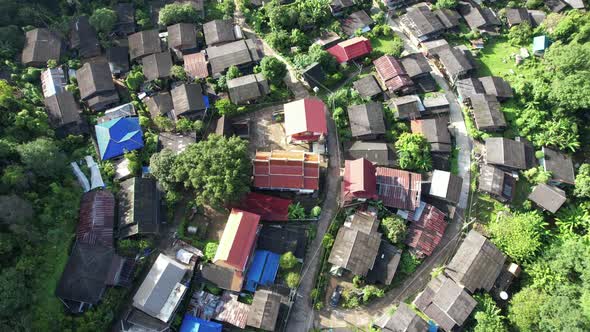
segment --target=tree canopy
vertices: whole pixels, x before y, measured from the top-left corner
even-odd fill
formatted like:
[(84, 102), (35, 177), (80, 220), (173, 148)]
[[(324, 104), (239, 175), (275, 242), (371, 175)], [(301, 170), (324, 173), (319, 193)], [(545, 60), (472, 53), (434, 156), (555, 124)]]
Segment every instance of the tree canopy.
[(492, 235), (492, 241), (514, 260), (520, 263), (528, 261), (541, 249), (545, 223), (542, 215), (535, 211), (523, 213), (515, 213), (497, 218), (489, 224), (489, 229)]
[(275, 57), (268, 56), (263, 58), (260, 65), (261, 71), (265, 78), (272, 84), (278, 85), (282, 83), (283, 78), (287, 75), (287, 68), (285, 64), (280, 61)]
[(189, 3), (175, 3), (166, 5), (159, 11), (159, 24), (166, 26), (173, 25), (179, 23), (197, 23), (199, 20), (199, 12)]
[(403, 169), (418, 171), (429, 171), (432, 167), (432, 162), (430, 152), (430, 144), (423, 135), (416, 133), (402, 133), (399, 137), (395, 144), (399, 166)]
[(89, 19), (90, 24), (95, 28), (97, 32), (106, 34), (112, 31), (117, 21), (117, 16), (116, 12), (111, 9), (107, 8), (100, 8), (95, 10)]

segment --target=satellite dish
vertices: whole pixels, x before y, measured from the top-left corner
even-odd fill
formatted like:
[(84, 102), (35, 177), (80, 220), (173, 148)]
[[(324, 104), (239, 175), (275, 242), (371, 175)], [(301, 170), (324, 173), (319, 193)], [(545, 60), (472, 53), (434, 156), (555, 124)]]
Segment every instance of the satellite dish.
[(501, 291), (499, 295), (502, 300), (508, 300), (509, 296), (507, 292), (503, 291)]

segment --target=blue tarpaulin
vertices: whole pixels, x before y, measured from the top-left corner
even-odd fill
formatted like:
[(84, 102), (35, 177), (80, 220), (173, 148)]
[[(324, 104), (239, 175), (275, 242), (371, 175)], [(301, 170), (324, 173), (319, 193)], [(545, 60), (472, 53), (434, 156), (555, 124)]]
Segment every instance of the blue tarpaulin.
[(244, 289), (251, 292), (255, 292), (258, 285), (270, 285), (274, 283), (278, 271), (280, 256), (277, 254), (264, 250), (256, 250), (254, 256), (252, 263), (248, 271), (246, 283)]
[(221, 324), (201, 319), (188, 314), (185, 314), (182, 324), (180, 328), (180, 332), (222, 332), (222, 326)]
[(127, 151), (131, 151), (144, 147), (142, 130), (137, 117), (129, 117), (127, 118), (118, 118), (102, 123), (96, 125), (95, 127), (97, 143), (99, 148), (100, 156), (101, 160), (107, 160), (122, 155)]

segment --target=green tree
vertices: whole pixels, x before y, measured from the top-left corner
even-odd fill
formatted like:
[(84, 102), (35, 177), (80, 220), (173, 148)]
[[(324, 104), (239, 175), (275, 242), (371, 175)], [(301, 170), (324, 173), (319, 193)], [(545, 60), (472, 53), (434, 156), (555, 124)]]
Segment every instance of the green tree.
[(214, 258), (216, 254), (219, 244), (216, 242), (207, 242), (205, 246), (204, 255), (207, 261), (213, 261)]
[(9, 59), (13, 58), (23, 48), (25, 39), (23, 31), (19, 27), (15, 25), (9, 25), (0, 27), (0, 57), (5, 59)]
[(280, 264), (281, 269), (286, 270), (292, 269), (293, 268), (297, 265), (298, 261), (294, 254), (290, 251), (289, 251), (281, 255), (279, 264)]
[(327, 250), (331, 249), (334, 243), (334, 238), (330, 233), (326, 233), (322, 239), (322, 246)]
[(100, 8), (95, 10), (89, 19), (90, 24), (95, 28), (97, 32), (101, 32), (107, 34), (112, 31), (113, 28), (117, 21), (117, 16), (116, 12), (108, 8)]
[(402, 133), (395, 144), (395, 146), (397, 153), (399, 165), (403, 169), (419, 171), (428, 171), (432, 168), (432, 164), (430, 152), (430, 145), (424, 136), (418, 133)]
[(156, 127), (161, 131), (170, 131), (174, 129), (174, 125), (173, 121), (169, 118), (168, 117), (159, 115), (152, 119)]
[(288, 210), (289, 219), (297, 220), (304, 219), (305, 219), (305, 210), (303, 206), (298, 202), (297, 203), (289, 205)]
[(23, 310), (30, 305), (31, 298), (29, 290), (26, 286), (25, 281), (26, 278), (18, 271), (12, 267), (7, 268), (3, 268), (0, 274), (0, 295), (2, 300), (0, 302), (0, 318), (3, 322), (15, 316), (20, 316)]
[(140, 156), (137, 150), (133, 150), (135, 151), (130, 151), (125, 153), (124, 156), (128, 161), (128, 169), (131, 174), (136, 176), (141, 174), (141, 170), (142, 164), (140, 157)]
[(188, 78), (188, 76), (186, 72), (183, 67), (178, 65), (173, 65), (170, 71), (171, 78), (172, 76), (174, 79), (182, 81), (186, 81)]
[(128, 88), (132, 91), (139, 91), (140, 87), (144, 83), (146, 78), (145, 77), (142, 72), (141, 67), (134, 67), (132, 71), (130, 72), (125, 80), (125, 83)]
[(271, 84), (277, 85), (281, 84), (283, 79), (287, 74), (287, 68), (285, 64), (276, 58), (271, 56), (268, 56), (263, 58), (260, 65), (262, 73), (266, 79), (268, 79)]
[(241, 73), (238, 67), (234, 65), (232, 65), (227, 69), (226, 76), (226, 80), (228, 81), (237, 78), (241, 76)]
[(164, 149), (158, 153), (153, 154), (150, 158), (150, 162), (149, 162), (151, 174), (156, 178), (162, 187), (166, 191), (174, 191), (177, 181), (174, 173), (175, 167), (176, 169), (177, 156), (174, 151), (168, 149)]
[(511, 44), (516, 46), (520, 46), (527, 45), (531, 43), (533, 34), (533, 30), (531, 26), (528, 22), (522, 22), (521, 24), (511, 27), (508, 34), (508, 38)]
[(59, 148), (55, 141), (45, 138), (39, 138), (16, 147), (25, 168), (31, 171), (38, 176), (44, 178), (56, 178), (63, 174), (66, 168), (66, 158), (62, 151)]
[(369, 301), (373, 298), (380, 298), (384, 296), (384, 290), (376, 287), (377, 286), (371, 285), (366, 285), (363, 289), (363, 302), (366, 302), (365, 303)]
[(291, 44), (290, 35), (284, 30), (278, 30), (268, 33), (265, 39), (268, 44), (275, 50), (280, 53), (285, 53), (288, 51)]
[(437, 0), (433, 7), (436, 9), (451, 9), (455, 8), (458, 4), (458, 1), (456, 0)]
[(214, 206), (221, 206), (238, 200), (249, 191), (250, 179), (252, 171), (247, 142), (235, 136), (228, 138), (213, 134), (206, 139), (188, 146), (186, 150), (178, 156), (178, 163), (174, 170), (176, 180), (181, 183), (187, 188), (193, 189), (196, 195), (197, 204), (208, 204)]
[(585, 164), (581, 165), (576, 176), (575, 181), (575, 185), (574, 194), (578, 197), (586, 198), (590, 198), (590, 164)]
[(229, 99), (220, 99), (215, 102), (215, 107), (219, 113), (221, 115), (230, 117), (238, 114), (238, 109), (237, 105), (233, 104)]
[(530, 261), (542, 247), (542, 238), (545, 233), (545, 228), (546, 224), (542, 215), (536, 211), (522, 213), (514, 213), (510, 216), (506, 216), (495, 218), (490, 223), (488, 228), (492, 235), (492, 241), (504, 252), (517, 262), (520, 263)]
[(508, 317), (509, 321), (521, 331), (537, 331), (540, 320), (540, 304), (545, 302), (548, 300), (548, 296), (542, 292), (529, 287), (524, 288), (514, 295), (510, 302)]
[(173, 25), (179, 23), (197, 23), (199, 20), (199, 13), (189, 2), (184, 4), (167, 4), (160, 10), (159, 15), (159, 24), (164, 26), (168, 26)]
[(395, 244), (402, 244), (406, 236), (407, 231), (407, 227), (405, 221), (396, 215), (391, 216), (383, 219), (382, 218), (381, 225), (383, 232), (390, 241)]
[(295, 288), (299, 285), (300, 279), (300, 275), (296, 272), (289, 272), (286, 276), (285, 280), (288, 287), (291, 288)]
[(188, 132), (193, 130), (193, 124), (189, 119), (185, 118), (181, 118), (177, 120), (176, 125), (176, 131), (181, 132)]
[(203, 133), (201, 132), (205, 129), (205, 125), (203, 121), (201, 120), (195, 120), (192, 125), (193, 130), (198, 134)]
[(477, 323), (474, 329), (475, 332), (504, 332), (508, 331), (506, 324), (504, 322), (506, 318), (501, 314), (501, 310), (489, 294), (478, 295), (473, 296), (477, 300), (476, 312), (474, 316)]

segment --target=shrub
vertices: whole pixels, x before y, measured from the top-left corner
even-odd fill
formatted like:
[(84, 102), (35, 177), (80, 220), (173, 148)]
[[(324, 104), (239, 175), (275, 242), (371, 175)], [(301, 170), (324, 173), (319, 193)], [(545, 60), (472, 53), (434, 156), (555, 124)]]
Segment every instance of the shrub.
[(288, 287), (292, 288), (296, 288), (298, 285), (300, 281), (300, 275), (296, 272), (289, 272), (286, 277), (286, 283)]
[(185, 81), (187, 80), (188, 76), (186, 72), (183, 67), (178, 65), (173, 65), (170, 71), (171, 78), (172, 77), (176, 79), (176, 80)]
[(297, 265), (298, 261), (296, 257), (295, 257), (293, 253), (289, 251), (281, 255), (279, 264), (282, 269), (287, 270), (291, 269)]
[(95, 10), (89, 19), (89, 23), (95, 28), (97, 32), (107, 33), (111, 32), (113, 28), (117, 21), (117, 16), (116, 12), (108, 8), (100, 8)]
[(233, 104), (229, 99), (220, 99), (215, 102), (215, 107), (221, 116), (222, 115), (230, 117), (238, 114), (238, 109), (237, 105)]
[(218, 248), (218, 243), (216, 242), (207, 242), (205, 246), (205, 249), (204, 256), (207, 261), (212, 261), (214, 258)]
[(432, 167), (432, 162), (430, 152), (430, 144), (423, 135), (416, 133), (402, 133), (395, 144), (399, 164), (402, 169), (421, 171), (429, 171)]
[(322, 239), (322, 246), (327, 250), (328, 250), (333, 246), (334, 242), (335, 241), (333, 236), (327, 232)]
[(306, 219), (305, 218), (305, 210), (303, 206), (298, 202), (295, 204), (290, 204), (288, 208), (288, 215), (289, 219), (294, 220)]
[(405, 221), (399, 217), (395, 215), (382, 219), (381, 226), (386, 237), (393, 243), (396, 244), (402, 243), (406, 236), (407, 228)]
[(322, 210), (320, 206), (314, 206), (316, 207), (312, 208), (311, 212), (311, 216), (315, 218), (319, 217), (321, 213)]

